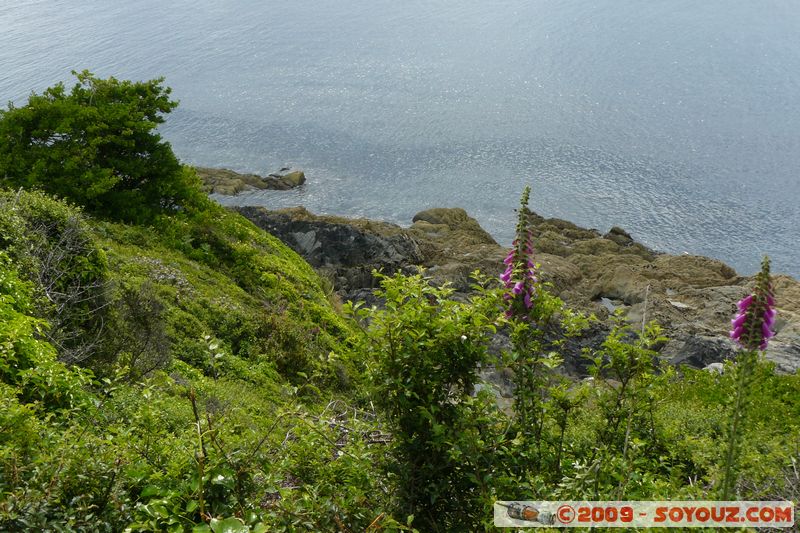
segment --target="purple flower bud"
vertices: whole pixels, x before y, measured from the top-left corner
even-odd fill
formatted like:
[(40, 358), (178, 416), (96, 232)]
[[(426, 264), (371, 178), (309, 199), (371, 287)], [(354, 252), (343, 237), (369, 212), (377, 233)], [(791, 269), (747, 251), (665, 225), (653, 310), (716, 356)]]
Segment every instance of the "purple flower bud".
[(517, 281), (512, 290), (513, 293), (517, 295), (522, 293), (523, 291), (523, 282), (519, 281)]

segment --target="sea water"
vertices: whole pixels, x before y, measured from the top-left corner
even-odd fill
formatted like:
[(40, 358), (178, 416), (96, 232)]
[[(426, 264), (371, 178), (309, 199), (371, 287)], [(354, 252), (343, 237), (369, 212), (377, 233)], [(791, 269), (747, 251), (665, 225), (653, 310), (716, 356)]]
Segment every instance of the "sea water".
[(754, 273), (764, 253), (772, 256), (775, 270), (800, 277), (800, 6), (796, 1), (642, 0), (456, 0), (294, 0), (287, 2), (252, 0), (107, 2), (102, 0), (24, 0), (0, 3), (0, 100), (24, 104), (27, 95), (61, 81), (72, 83), (70, 69), (90, 69), (98, 75), (140, 80), (163, 76), (181, 105), (160, 129), (183, 162), (265, 174), (287, 165), (305, 169), (309, 182), (299, 190), (258, 192), (219, 200), (226, 204), (254, 204), (275, 208), (302, 204), (314, 212), (379, 218), (407, 225), (416, 211), (435, 206), (462, 206), (503, 244), (513, 239), (514, 209), (524, 184), (533, 185), (532, 208), (541, 214), (563, 218), (604, 231), (616, 224), (650, 247), (669, 252), (699, 254), (720, 258), (744, 273)]

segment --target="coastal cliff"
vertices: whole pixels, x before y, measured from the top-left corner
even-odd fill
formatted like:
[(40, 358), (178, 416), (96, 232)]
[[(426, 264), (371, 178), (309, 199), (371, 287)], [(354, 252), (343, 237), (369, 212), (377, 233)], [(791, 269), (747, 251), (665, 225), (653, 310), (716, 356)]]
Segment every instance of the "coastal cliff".
[[(574, 308), (595, 314), (600, 320), (574, 346), (571, 360), (566, 361), (567, 372), (579, 375), (585, 370), (579, 353), (583, 347), (597, 347), (605, 337), (610, 316), (619, 308), (632, 324), (654, 319), (664, 327), (669, 339), (660, 349), (660, 355), (673, 363), (702, 367), (730, 358), (737, 349), (727, 334), (736, 303), (753, 287), (753, 276), (741, 276), (723, 262), (702, 256), (664, 254), (649, 249), (636, 241), (625, 230), (616, 227), (605, 233), (579, 227), (568, 221), (534, 215), (536, 253), (542, 279), (552, 284), (553, 291)], [(438, 282), (450, 281), (461, 294), (469, 292), (469, 274), (477, 268), (486, 274), (499, 273), (506, 251), (461, 208), (430, 209), (417, 214), (408, 228), (385, 222), (314, 215), (302, 207), (273, 211), (257, 207), (238, 207), (236, 211), (279, 238), (330, 279), (342, 299), (374, 302), (372, 269), (389, 273), (421, 266)], [(778, 306), (777, 334), (766, 352), (766, 357), (776, 363), (778, 371), (793, 372), (800, 369), (800, 283), (788, 276), (779, 275), (773, 278)]]

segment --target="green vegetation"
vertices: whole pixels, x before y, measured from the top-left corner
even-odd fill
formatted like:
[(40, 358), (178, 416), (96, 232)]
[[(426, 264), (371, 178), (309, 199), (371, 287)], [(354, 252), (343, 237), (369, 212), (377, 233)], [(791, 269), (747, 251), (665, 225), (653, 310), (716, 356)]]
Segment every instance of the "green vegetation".
[[(242, 218), (212, 205), (200, 214), (169, 217), (162, 229), (91, 220), (77, 209), (38, 193), (0, 193), (0, 226), (4, 228), (0, 265), (3, 422), (0, 530), (43, 530), (65, 524), (68, 530), (179, 530), (207, 519), (237, 517), (291, 530), (300, 522), (326, 528), (340, 507), (338, 486), (347, 481), (348, 491), (380, 510), (381, 500), (372, 495), (375, 481), (362, 472), (373, 464), (376, 450), (356, 440), (347, 450), (346, 461), (329, 462), (338, 451), (341, 427), (369, 434), (375, 421), (354, 416), (345, 400), (361, 379), (357, 364), (348, 356), (343, 343), (352, 329), (334, 310), (313, 270), (289, 249)], [(376, 517), (366, 513), (361, 519), (367, 523)], [(328, 508), (316, 506), (328, 497)], [(283, 499), (288, 492), (298, 499)]]
[(40, 95), (31, 94), (27, 106), (0, 111), (0, 182), (7, 187), (40, 188), (51, 194), (79, 203), (94, 213), (130, 221), (147, 221), (154, 213), (171, 212), (202, 201), (194, 174), (181, 166), (170, 147), (154, 129), (178, 103), (169, 99), (170, 89), (162, 87), (163, 79), (141, 82), (119, 81), (113, 78), (99, 79), (85, 71), (76, 74), (77, 82), (68, 94), (63, 83), (50, 88)]
[[(739, 372), (731, 362), (722, 374), (671, 367), (659, 361), (655, 350), (665, 334), (656, 324), (631, 326), (620, 316), (601, 349), (590, 354), (592, 379), (577, 381), (558, 374), (565, 341), (595, 320), (569, 309), (536, 279), (526, 239), (526, 205), (520, 211), (520, 237), (502, 284), (477, 274), (471, 299), (454, 299), (451, 288), (433, 286), (423, 274), (380, 276), (383, 309), (339, 303), (309, 265), (275, 238), (201, 196), (192, 171), (181, 166), (152, 129), (174, 105), (158, 81), (143, 84), (96, 79), (85, 72), (69, 96), (60, 85), (0, 115), (0, 276), (0, 531), (460, 531), (492, 529), (492, 504), (499, 499), (714, 499), (726, 478), (740, 499), (795, 499), (800, 495), (800, 376), (776, 375), (768, 363), (754, 361), (748, 368), (745, 402)], [(513, 409), (502, 408), (488, 389), (479, 387), (478, 367), (492, 364), (512, 369), (516, 388)], [(513, 347), (501, 356), (489, 355), (490, 340), (497, 331), (507, 333)], [(729, 427), (738, 406), (747, 406), (732, 438)], [(733, 441), (735, 464), (725, 463)]]

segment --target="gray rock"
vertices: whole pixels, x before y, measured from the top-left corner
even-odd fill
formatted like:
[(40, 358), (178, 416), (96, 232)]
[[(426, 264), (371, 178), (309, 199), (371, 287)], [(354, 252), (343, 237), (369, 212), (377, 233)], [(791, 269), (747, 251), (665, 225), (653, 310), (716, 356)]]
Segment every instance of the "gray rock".
[(724, 364), (720, 362), (716, 362), (710, 364), (703, 368), (703, 370), (710, 372), (719, 374), (723, 374), (724, 372)]
[(315, 268), (323, 270), (334, 282), (336, 289), (346, 297), (362, 294), (362, 290), (376, 287), (372, 273), (373, 269), (391, 274), (408, 266), (422, 263), (422, 257), (418, 246), (414, 239), (395, 226), (396, 230), (393, 234), (377, 232), (366, 223), (362, 226), (332, 217), (317, 217), (300, 208), (276, 211), (271, 211), (258, 207), (239, 207), (238, 211), (258, 226), (282, 240)]
[(705, 336), (683, 333), (673, 334), (674, 335), (661, 350), (660, 355), (675, 365), (686, 364), (696, 368), (704, 368), (710, 364), (719, 362), (735, 357), (736, 349), (734, 343), (724, 336)]

